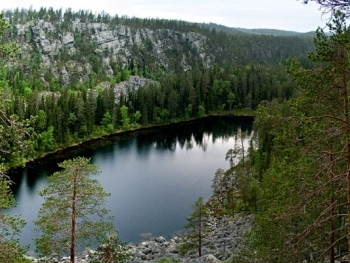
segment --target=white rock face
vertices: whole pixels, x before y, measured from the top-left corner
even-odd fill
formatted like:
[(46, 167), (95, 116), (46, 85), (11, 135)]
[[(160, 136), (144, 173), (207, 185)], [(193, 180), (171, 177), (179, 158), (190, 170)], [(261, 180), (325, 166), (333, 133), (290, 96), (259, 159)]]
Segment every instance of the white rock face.
[[(43, 20), (38, 21), (16, 26), (17, 38), (17, 42), (20, 49), (21, 58), (30, 58), (30, 54), (35, 49), (39, 51), (43, 69), (50, 68), (52, 73), (57, 79), (61, 77), (67, 86), (78, 69), (80, 82), (86, 81), (93, 67), (87, 57), (82, 56), (77, 44), (83, 37), (84, 41), (88, 40), (87, 45), (93, 45), (95, 48), (93, 52), (100, 55), (101, 59), (101, 66), (105, 73), (112, 76), (114, 74), (111, 64), (117, 62), (123, 66), (127, 66), (133, 61), (143, 60), (142, 54), (149, 56), (156, 67), (172, 71), (169, 61), (169, 55), (179, 62), (183, 70), (192, 70), (190, 56), (195, 56), (205, 68), (213, 64), (214, 60), (211, 56), (206, 53), (205, 48), (207, 42), (207, 38), (200, 34), (192, 32), (183, 33), (167, 29), (152, 30), (147, 28), (139, 29), (134, 29), (121, 24), (112, 27), (112, 26), (102, 23), (74, 23), (67, 28), (61, 22), (53, 23), (47, 22)], [(63, 65), (57, 61), (63, 56), (68, 56), (70, 56), (75, 66), (75, 72), (70, 71), (71, 66)], [(133, 57), (135, 47), (144, 52)], [(192, 51), (183, 50), (184, 45)], [(109, 52), (107, 57), (103, 55), (107, 50)]]
[(65, 45), (65, 46), (74, 44), (74, 37), (72, 33), (71, 32), (67, 32), (62, 38), (62, 44)]

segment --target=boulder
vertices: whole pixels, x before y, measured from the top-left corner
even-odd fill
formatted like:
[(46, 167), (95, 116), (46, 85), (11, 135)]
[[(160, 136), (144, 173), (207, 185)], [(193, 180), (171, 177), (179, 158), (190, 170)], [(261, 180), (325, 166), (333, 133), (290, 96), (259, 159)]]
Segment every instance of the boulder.
[(163, 236), (161, 236), (156, 238), (155, 237), (155, 242), (159, 243), (163, 243), (167, 241)]

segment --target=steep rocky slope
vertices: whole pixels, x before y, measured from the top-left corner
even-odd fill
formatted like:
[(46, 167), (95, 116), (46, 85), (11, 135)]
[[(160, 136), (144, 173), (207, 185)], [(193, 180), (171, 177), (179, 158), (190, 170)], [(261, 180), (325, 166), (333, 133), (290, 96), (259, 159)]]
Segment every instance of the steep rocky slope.
[(111, 17), (107, 14), (93, 14), (82, 11), (77, 12), (48, 9), (37, 10), (4, 10), (5, 17), (13, 26), (4, 36), (4, 41), (13, 41), (17, 43), (19, 50), (17, 63), (22, 73), (27, 74), (29, 79), (36, 79), (43, 83), (48, 83), (53, 80), (64, 86), (86, 83), (97, 77), (98, 80), (110, 80), (122, 69), (136, 70), (146, 77), (153, 77), (163, 73), (179, 73), (191, 70), (201, 70), (217, 65), (221, 67), (230, 67), (238, 65), (283, 63), (291, 56), (302, 56), (314, 48), (312, 38), (293, 36), (252, 35), (241, 32), (230, 34), (203, 25), (173, 20), (147, 19)]
[[(179, 67), (184, 71), (192, 69), (193, 61), (205, 68), (212, 66), (215, 60), (214, 55), (206, 51), (207, 37), (194, 32), (183, 33), (167, 29), (152, 30), (147, 28), (136, 29), (123, 25), (118, 25), (112, 28), (105, 23), (73, 23), (70, 31), (63, 28), (61, 23), (52, 23), (41, 20), (35, 22), (29, 22), (25, 24), (17, 24), (13, 36), (20, 48), (19, 53), (21, 58), (31, 60), (33, 55), (39, 57), (39, 66), (51, 72), (56, 79), (62, 78), (65, 84), (69, 84), (72, 78), (77, 77), (80, 83), (88, 80), (88, 76), (95, 68), (100, 68), (108, 75), (112, 76), (114, 73), (113, 64), (117, 63), (121, 67), (127, 66), (131, 63), (138, 60), (138, 64), (144, 67), (157, 67), (167, 71), (174, 71), (173, 61), (177, 61), (175, 67)], [(183, 45), (187, 46), (188, 52), (184, 53)], [(91, 49), (88, 53), (85, 49)], [(93, 65), (97, 59), (97, 65)]]

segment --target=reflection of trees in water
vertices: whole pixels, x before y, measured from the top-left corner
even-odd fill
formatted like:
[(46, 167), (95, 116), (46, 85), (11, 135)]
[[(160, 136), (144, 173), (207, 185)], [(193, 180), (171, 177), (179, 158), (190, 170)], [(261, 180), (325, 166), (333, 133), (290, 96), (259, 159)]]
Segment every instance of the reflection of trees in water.
[[(132, 142), (132, 138), (130, 137), (125, 137), (117, 139), (117, 144), (119, 149), (125, 149), (129, 148)], [(114, 147), (112, 144), (111, 149), (114, 149)]]
[(226, 141), (231, 137), (235, 135), (240, 131), (241, 132), (246, 132), (248, 136), (250, 136), (252, 132), (252, 120), (247, 118), (242, 118), (236, 119), (236, 118), (229, 121), (226, 119), (218, 119), (213, 127), (212, 126), (211, 133), (213, 142), (214, 142), (218, 139), (226, 140)]
[(166, 150), (175, 151), (176, 148), (177, 138), (176, 134), (173, 133), (169, 134), (159, 133), (161, 134), (158, 134), (155, 141), (156, 149), (162, 150)]
[(137, 154), (145, 156), (155, 147), (158, 151), (175, 151), (177, 145), (182, 148), (190, 149), (197, 145), (205, 151), (207, 147), (208, 140), (211, 136), (213, 143), (218, 139), (223, 140), (227, 140), (239, 131), (245, 132), (250, 137), (252, 130), (252, 118), (239, 118), (235, 117), (229, 118), (221, 118), (215, 117), (180, 126), (172, 126), (168, 129), (162, 128), (157, 131), (151, 132), (137, 136), (133, 135), (129, 137), (125, 136), (116, 138), (117, 142), (112, 140), (106, 140), (96, 141), (91, 144), (79, 147), (62, 152), (57, 156), (48, 157), (45, 164), (38, 162), (32, 164), (28, 167), (14, 170), (8, 174), (14, 183), (11, 188), (16, 198), (16, 196), (23, 180), (25, 180), (30, 191), (34, 191), (35, 186), (39, 180), (43, 180), (48, 176), (58, 170), (57, 163), (78, 156), (91, 157), (97, 152), (104, 155), (115, 155), (117, 150), (114, 146), (116, 143), (119, 149), (129, 149), (135, 141)]
[(181, 148), (181, 149), (185, 147), (185, 149), (191, 149), (193, 145), (192, 144), (191, 142), (192, 138), (192, 133), (188, 132), (186, 133), (179, 133), (177, 136), (178, 141), (179, 145)]
[(205, 151), (207, 147), (207, 141), (210, 136), (214, 142), (218, 139), (223, 140), (227, 140), (239, 132), (245, 132), (249, 137), (252, 132), (252, 118), (216, 118), (212, 118), (184, 125), (174, 126), (168, 129), (161, 129), (148, 134), (136, 137), (137, 147), (138, 154), (145, 154), (145, 152), (149, 152), (151, 148), (155, 145), (157, 150), (167, 150), (174, 151), (177, 145), (182, 148), (189, 149), (193, 148), (194, 145), (200, 147)]
[(10, 178), (13, 183), (11, 186), (11, 190), (15, 197), (15, 199), (18, 193), (19, 195), (19, 190), (23, 180), (25, 180), (29, 192), (32, 193), (36, 194), (35, 190), (35, 186), (38, 181), (41, 180), (46, 180), (46, 178), (58, 170), (58, 167), (56, 163), (51, 163), (53, 164), (42, 166), (36, 166), (23, 168), (19, 168), (12, 171), (9, 175)]
[(202, 148), (203, 148), (204, 140), (203, 142), (203, 137), (206, 131), (205, 127), (201, 126), (199, 128), (193, 131), (193, 137), (196, 144), (198, 146)]
[(10, 187), (13, 194), (16, 198), (16, 196), (19, 190), (20, 184), (21, 186), (22, 176), (16, 176), (18, 172), (18, 175), (26, 173), (24, 168), (17, 168), (19, 169), (11, 170), (8, 174), (9, 178), (11, 179), (12, 183)]

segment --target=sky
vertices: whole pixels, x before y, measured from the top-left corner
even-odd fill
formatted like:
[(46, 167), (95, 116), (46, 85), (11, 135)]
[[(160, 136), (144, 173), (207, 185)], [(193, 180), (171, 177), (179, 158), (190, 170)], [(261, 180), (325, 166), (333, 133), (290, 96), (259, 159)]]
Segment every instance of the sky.
[(255, 28), (269, 28), (303, 32), (315, 31), (319, 27), (325, 27), (328, 20), (326, 15), (322, 16), (319, 6), (313, 2), (306, 5), (302, 4), (300, 0), (222, 0), (218, 1), (210, 0), (61, 0), (57, 1), (43, 0), (0, 0), (0, 10), (6, 9), (23, 8), (28, 9), (32, 6), (33, 10), (42, 7), (52, 7), (55, 9), (61, 8), (64, 10), (68, 8), (75, 10), (90, 10), (94, 13), (98, 13), (103, 11), (113, 16), (117, 14), (119, 16), (126, 15), (129, 17), (173, 19), (193, 22), (206, 23), (210, 22), (223, 25), (230, 27)]

